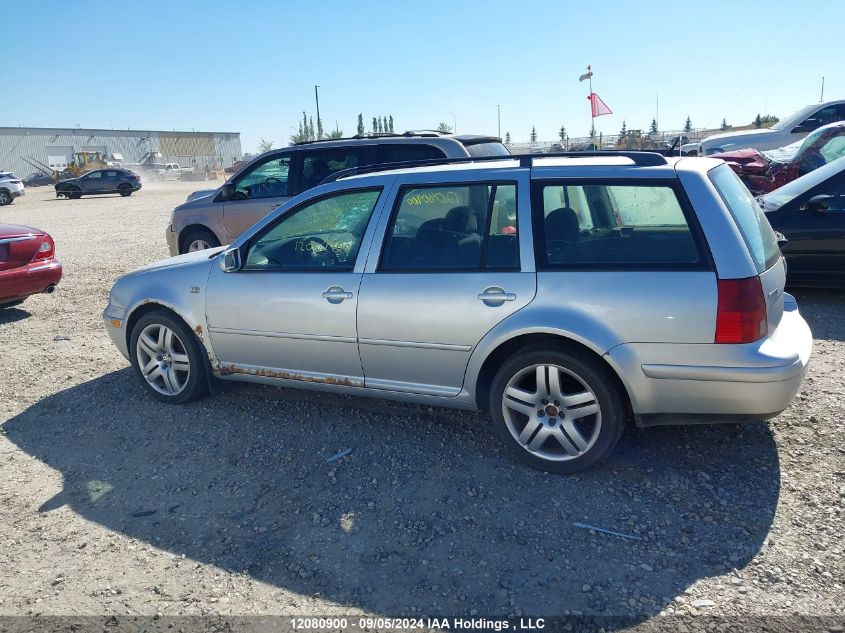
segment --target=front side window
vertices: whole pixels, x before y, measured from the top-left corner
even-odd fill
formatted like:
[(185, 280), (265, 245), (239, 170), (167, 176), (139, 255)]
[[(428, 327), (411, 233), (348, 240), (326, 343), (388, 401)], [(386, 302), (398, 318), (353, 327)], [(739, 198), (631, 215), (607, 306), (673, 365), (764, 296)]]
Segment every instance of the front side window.
[(775, 233), (753, 196), (732, 169), (724, 164), (709, 171), (710, 179), (724, 201), (747, 245), (759, 274), (768, 269), (781, 257)]
[(99, 179), (103, 176), (102, 172), (98, 171), (93, 171), (86, 175), (85, 178), (90, 179)]
[(235, 184), (236, 189), (232, 199), (255, 199), (287, 196), (290, 162), (290, 156), (284, 156), (274, 158), (258, 165), (249, 172), (242, 175)]
[(243, 270), (252, 271), (321, 270), (331, 271), (352, 270), (369, 220), (380, 194), (380, 189), (346, 192), (322, 198), (284, 215), (250, 242)]
[(496, 184), (450, 185), (403, 188), (399, 195), (396, 208), (387, 232), (380, 270), (393, 271), (495, 270), (519, 269), (516, 210), (516, 185), (511, 183)]
[(701, 255), (675, 191), (669, 184), (646, 183), (640, 184), (559, 183), (547, 182), (536, 185), (542, 190), (536, 198), (542, 206), (542, 215), (535, 210), (538, 267), (547, 269), (607, 266), (688, 267), (702, 263)]

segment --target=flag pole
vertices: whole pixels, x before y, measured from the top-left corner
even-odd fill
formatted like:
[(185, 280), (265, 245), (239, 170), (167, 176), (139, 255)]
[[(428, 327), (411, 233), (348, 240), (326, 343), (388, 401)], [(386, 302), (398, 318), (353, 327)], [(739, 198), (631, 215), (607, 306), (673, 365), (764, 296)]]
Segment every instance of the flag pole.
[(593, 102), (592, 95), (593, 97), (592, 84), (592, 74), (591, 65), (588, 65), (589, 83), (589, 96), (591, 112), (591, 124), (590, 135), (591, 143), (594, 144), (594, 119), (595, 117), (593, 113), (594, 111)]

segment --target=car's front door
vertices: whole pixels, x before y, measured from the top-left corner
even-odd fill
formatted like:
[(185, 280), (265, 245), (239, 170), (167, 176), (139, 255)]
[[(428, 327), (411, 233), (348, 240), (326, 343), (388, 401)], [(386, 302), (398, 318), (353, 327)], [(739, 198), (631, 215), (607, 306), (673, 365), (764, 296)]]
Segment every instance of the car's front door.
[(380, 189), (366, 189), (338, 193), (307, 202), (289, 211), (262, 229), (241, 248), (243, 265), (237, 272), (227, 272), (215, 265), (209, 277), (206, 294), (206, 312), (211, 342), (222, 373), (238, 373), (333, 384), (363, 385), (363, 376), (357, 342), (356, 317), (360, 281), (366, 252), (362, 245), (371, 239), (374, 228), (367, 233), (368, 224), (380, 196)]
[(223, 204), (223, 225), (227, 235), (220, 235), (221, 243), (228, 243), (233, 241), (242, 233), (279, 206), (290, 199), (289, 184), (289, 177), (291, 165), (291, 152), (270, 156), (246, 170), (235, 175), (231, 181), (235, 188), (234, 194), (225, 200), (217, 198), (213, 204)]
[(529, 303), (535, 295), (536, 279), (531, 252), (527, 198), (527, 172), (498, 172), (495, 180), (467, 184), (459, 181), (406, 185), (398, 190), (391, 215), (386, 213), (377, 233), (383, 236), (380, 258), (371, 257), (362, 280), (358, 310), (359, 343), (367, 388), (454, 397), (462, 389), (466, 367), (473, 348), (494, 326)]
[(103, 170), (95, 170), (81, 177), (80, 180), (81, 187), (84, 193), (101, 193), (105, 190), (104, 185), (105, 179)]
[[(844, 285), (845, 281), (845, 174), (840, 174), (805, 194), (786, 209), (767, 214), (772, 225), (788, 238), (788, 244), (784, 251), (788, 266), (788, 280), (798, 283)], [(828, 196), (826, 209), (810, 209), (805, 206), (810, 199), (820, 195)]]

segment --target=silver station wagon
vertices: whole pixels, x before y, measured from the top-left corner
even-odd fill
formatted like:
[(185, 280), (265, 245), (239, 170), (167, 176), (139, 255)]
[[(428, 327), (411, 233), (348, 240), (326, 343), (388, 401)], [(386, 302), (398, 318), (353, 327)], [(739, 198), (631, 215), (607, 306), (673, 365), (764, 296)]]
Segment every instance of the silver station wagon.
[(246, 231), (229, 246), (182, 255), (131, 272), (116, 281), (103, 316), (112, 339), (149, 393), (164, 402), (184, 403), (205, 395), (214, 379), (238, 380), (334, 391), (489, 412), (495, 431), (514, 457), (550, 472), (575, 472), (609, 455), (629, 420), (640, 426), (770, 419), (784, 409), (799, 389), (811, 354), (812, 336), (792, 297), (784, 292), (785, 270), (777, 236), (744, 185), (723, 161), (705, 158), (667, 159), (657, 154), (604, 152), (441, 161), (434, 165), (359, 168), (337, 173), (319, 186), (292, 199)]

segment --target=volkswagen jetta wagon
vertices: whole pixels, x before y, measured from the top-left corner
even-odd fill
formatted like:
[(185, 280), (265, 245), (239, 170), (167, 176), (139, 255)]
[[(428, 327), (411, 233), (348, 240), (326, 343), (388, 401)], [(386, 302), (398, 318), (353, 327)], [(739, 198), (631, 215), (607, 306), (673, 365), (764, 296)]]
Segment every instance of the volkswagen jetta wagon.
[(537, 468), (568, 473), (593, 465), (611, 452), (629, 419), (640, 426), (768, 419), (783, 411), (800, 387), (811, 353), (812, 336), (792, 297), (784, 292), (785, 270), (776, 235), (742, 182), (724, 162), (706, 158), (667, 159), (655, 153), (608, 153), (471, 159), (412, 168), (370, 168), (338, 173), (327, 182), (292, 199), (245, 232), (229, 246), (179, 256), (131, 272), (115, 282), (103, 315), (112, 339), (149, 393), (164, 402), (184, 403), (204, 395), (215, 379), (250, 381), (489, 411), (496, 432), (512, 455)]

